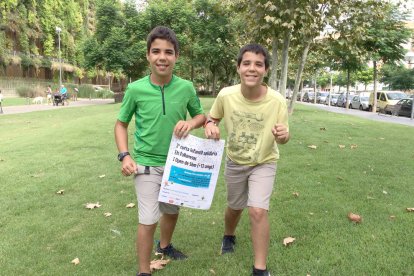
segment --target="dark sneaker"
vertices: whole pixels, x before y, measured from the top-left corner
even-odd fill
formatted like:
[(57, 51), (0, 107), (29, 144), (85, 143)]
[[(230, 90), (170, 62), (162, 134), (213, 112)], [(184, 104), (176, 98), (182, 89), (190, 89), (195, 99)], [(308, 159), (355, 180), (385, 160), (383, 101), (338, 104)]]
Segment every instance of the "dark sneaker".
[(157, 244), (156, 253), (160, 253), (171, 258), (175, 260), (183, 260), (188, 258), (187, 256), (180, 251), (174, 248), (172, 244), (169, 244), (166, 248), (162, 248), (160, 247), (160, 243), (158, 240)]
[(135, 276), (151, 276), (151, 274), (147, 273), (137, 273), (137, 275)]
[(231, 235), (224, 235), (222, 242), (221, 250), (221, 254), (232, 253), (234, 252), (234, 247), (236, 243), (236, 237)]
[(270, 272), (267, 269), (263, 270), (257, 269), (253, 266), (252, 276), (271, 276)]

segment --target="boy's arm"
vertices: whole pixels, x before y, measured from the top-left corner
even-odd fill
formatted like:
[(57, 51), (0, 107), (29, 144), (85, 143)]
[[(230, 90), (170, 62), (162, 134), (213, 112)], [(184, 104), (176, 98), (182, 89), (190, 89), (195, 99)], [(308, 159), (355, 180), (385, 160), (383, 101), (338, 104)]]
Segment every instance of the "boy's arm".
[(290, 137), (290, 134), (286, 125), (282, 124), (277, 124), (272, 128), (272, 132), (275, 138), (275, 140), (277, 143), (278, 144), (285, 144), (289, 141)]
[[(128, 152), (128, 123), (120, 122), (122, 121), (117, 120), (114, 128), (115, 138), (116, 144), (119, 152)], [(135, 162), (130, 155), (128, 155), (123, 158), (122, 163), (122, 173), (124, 176), (128, 176), (134, 173), (136, 173), (137, 169), (136, 163)]]

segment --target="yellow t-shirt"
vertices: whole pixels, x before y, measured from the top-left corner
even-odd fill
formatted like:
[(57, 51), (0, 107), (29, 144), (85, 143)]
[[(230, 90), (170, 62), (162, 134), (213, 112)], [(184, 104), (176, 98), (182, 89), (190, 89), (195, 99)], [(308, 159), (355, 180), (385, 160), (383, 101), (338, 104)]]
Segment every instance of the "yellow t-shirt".
[(278, 123), (285, 124), (288, 128), (288, 117), (286, 101), (282, 95), (268, 87), (265, 97), (259, 101), (251, 101), (246, 99), (241, 93), (241, 84), (224, 88), (219, 93), (210, 111), (210, 117), (217, 119), (223, 119), (225, 128), (227, 132), (227, 156), (234, 162), (241, 165), (248, 165), (253, 166), (259, 164), (274, 162), (279, 159), (279, 151), (273, 135), (271, 131), (274, 125)]

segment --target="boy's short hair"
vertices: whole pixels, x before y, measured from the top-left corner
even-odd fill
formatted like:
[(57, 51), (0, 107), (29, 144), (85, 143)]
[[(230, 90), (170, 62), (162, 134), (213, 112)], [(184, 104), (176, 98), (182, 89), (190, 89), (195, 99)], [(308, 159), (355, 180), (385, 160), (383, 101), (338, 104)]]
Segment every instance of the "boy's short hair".
[(239, 54), (237, 60), (237, 66), (239, 67), (241, 63), (244, 53), (248, 52), (252, 52), (256, 54), (261, 54), (264, 56), (265, 60), (265, 67), (266, 71), (268, 69), (270, 64), (269, 61), (269, 54), (267, 50), (262, 46), (260, 44), (252, 43), (244, 46), (240, 49)]
[(174, 31), (167, 27), (161, 26), (157, 26), (150, 32), (147, 38), (147, 53), (151, 52), (150, 51), (152, 42), (156, 39), (161, 39), (166, 40), (171, 43), (173, 44), (175, 52), (176, 57), (177, 56), (179, 52), (179, 46), (178, 41), (176, 37), (176, 35)]

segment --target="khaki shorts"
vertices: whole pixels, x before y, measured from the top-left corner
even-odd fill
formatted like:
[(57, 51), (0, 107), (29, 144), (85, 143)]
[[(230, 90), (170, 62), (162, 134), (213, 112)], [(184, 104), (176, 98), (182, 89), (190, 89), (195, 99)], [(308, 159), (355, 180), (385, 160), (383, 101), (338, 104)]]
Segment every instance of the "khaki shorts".
[(163, 213), (168, 214), (179, 214), (179, 208), (178, 206), (160, 202), (158, 200), (162, 178), (164, 170), (164, 167), (148, 167), (142, 166), (137, 164), (138, 168), (138, 172), (135, 176), (134, 180), (135, 186), (138, 202), (138, 220), (140, 224), (149, 225), (157, 223)]
[(261, 208), (269, 211), (270, 198), (272, 194), (277, 167), (276, 163), (271, 163), (261, 164), (254, 166), (239, 165), (227, 158), (225, 169), (225, 178), (227, 186), (227, 199), (228, 205), (231, 209), (238, 210), (244, 209), (248, 206)]

